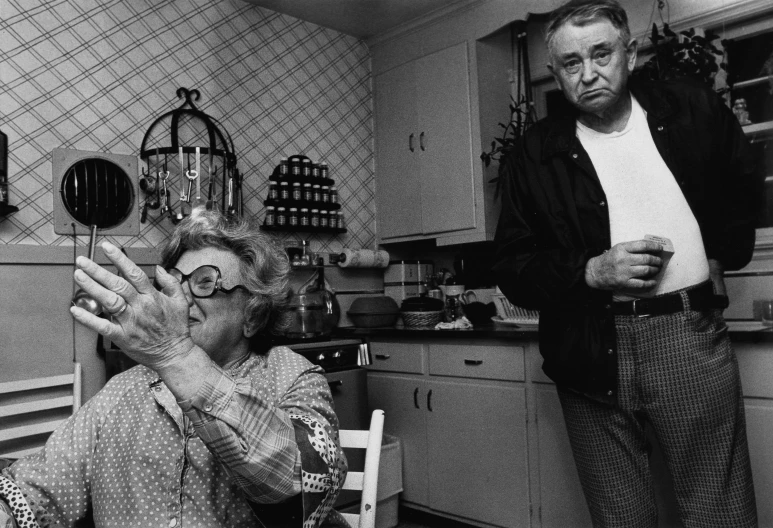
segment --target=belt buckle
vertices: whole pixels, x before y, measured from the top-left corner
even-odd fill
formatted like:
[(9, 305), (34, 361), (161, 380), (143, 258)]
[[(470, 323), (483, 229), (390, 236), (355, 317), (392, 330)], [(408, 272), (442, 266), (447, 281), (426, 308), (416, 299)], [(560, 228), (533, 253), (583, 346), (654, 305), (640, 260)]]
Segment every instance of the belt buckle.
[(638, 318), (646, 318), (651, 316), (651, 314), (641, 314), (637, 313), (637, 302), (641, 299), (634, 299), (632, 302), (633, 315)]

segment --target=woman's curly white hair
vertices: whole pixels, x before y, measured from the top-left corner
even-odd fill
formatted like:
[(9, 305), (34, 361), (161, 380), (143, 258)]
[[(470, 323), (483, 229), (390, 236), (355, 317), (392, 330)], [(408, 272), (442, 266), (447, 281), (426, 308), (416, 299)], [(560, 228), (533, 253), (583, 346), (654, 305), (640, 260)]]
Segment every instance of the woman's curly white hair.
[(218, 211), (197, 209), (179, 224), (162, 252), (161, 265), (166, 269), (173, 267), (185, 251), (207, 248), (216, 248), (228, 251), (238, 257), (240, 264), (241, 283), (249, 290), (249, 297), (245, 309), (246, 322), (257, 330), (256, 336), (279, 335), (287, 325), (287, 308), (289, 296), (289, 278), (290, 264), (285, 251), (271, 236), (260, 231), (257, 222), (228, 218)]

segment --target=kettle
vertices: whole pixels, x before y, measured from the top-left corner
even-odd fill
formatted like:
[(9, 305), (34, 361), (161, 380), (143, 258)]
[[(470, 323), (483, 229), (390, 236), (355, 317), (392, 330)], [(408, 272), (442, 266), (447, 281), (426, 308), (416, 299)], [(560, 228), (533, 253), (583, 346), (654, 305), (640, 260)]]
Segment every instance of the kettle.
[(312, 339), (329, 336), (338, 325), (340, 317), (340, 306), (333, 291), (326, 282), (324, 278), (324, 269), (320, 264), (316, 275), (290, 297), (289, 310), (291, 315), (290, 324), (285, 333), (286, 337), (294, 339)]

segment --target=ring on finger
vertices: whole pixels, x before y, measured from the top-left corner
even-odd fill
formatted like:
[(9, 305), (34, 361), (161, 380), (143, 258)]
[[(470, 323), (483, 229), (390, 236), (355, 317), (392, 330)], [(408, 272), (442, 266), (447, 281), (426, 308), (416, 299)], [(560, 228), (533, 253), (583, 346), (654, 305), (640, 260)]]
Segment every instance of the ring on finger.
[(128, 306), (128, 302), (124, 302), (121, 308), (115, 312), (110, 312), (111, 317), (115, 318), (119, 316), (126, 310)]

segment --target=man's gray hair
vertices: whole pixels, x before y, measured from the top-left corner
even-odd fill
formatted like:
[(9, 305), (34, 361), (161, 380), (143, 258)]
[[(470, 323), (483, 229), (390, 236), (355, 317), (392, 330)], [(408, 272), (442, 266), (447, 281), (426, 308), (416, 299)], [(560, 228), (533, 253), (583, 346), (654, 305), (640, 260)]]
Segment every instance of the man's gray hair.
[(161, 265), (166, 269), (174, 265), (185, 251), (209, 248), (215, 248), (231, 252), (239, 259), (241, 282), (249, 291), (249, 297), (245, 309), (246, 322), (257, 330), (257, 336), (280, 333), (287, 325), (287, 307), (289, 299), (289, 277), (290, 265), (286, 252), (271, 236), (260, 231), (258, 222), (228, 218), (219, 212), (196, 209), (193, 214), (178, 225), (162, 252)]
[(623, 44), (627, 45), (631, 37), (627, 14), (617, 0), (570, 0), (570, 1), (551, 12), (546, 30), (545, 41), (552, 59), (552, 52), (551, 45), (556, 32), (559, 28), (568, 23), (582, 25), (601, 18), (606, 19), (618, 30)]

